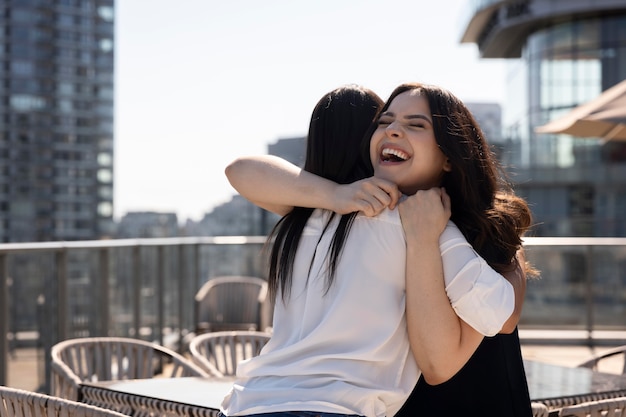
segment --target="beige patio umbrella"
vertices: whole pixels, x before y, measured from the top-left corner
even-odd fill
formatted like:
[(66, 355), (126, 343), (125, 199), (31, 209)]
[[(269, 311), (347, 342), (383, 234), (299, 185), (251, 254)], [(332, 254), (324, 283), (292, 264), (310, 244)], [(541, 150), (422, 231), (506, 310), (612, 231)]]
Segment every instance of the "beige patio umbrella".
[(567, 114), (544, 125), (534, 129), (536, 133), (561, 133), (581, 137), (588, 137), (601, 138), (605, 140), (626, 140), (626, 79), (616, 85), (606, 90), (596, 98), (575, 108)]

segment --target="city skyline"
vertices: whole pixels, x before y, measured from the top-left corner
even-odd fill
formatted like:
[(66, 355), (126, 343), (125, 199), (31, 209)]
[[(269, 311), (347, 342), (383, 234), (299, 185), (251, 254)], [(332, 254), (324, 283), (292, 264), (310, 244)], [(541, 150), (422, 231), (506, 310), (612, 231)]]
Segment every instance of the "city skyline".
[(259, 3), (249, 0), (216, 3), (199, 0), (188, 0), (174, 7), (170, 1), (143, 1), (117, 3), (116, 20), (115, 219), (130, 211), (153, 211), (176, 212), (181, 222), (188, 218), (198, 220), (214, 207), (229, 200), (235, 193), (223, 174), (225, 165), (237, 156), (267, 153), (267, 145), (280, 139), (306, 135), (311, 109), (324, 93), (342, 84), (357, 83), (373, 89), (385, 99), (397, 84), (408, 81), (419, 81), (443, 85), (465, 101), (501, 103), (504, 93), (504, 60), (479, 60), (476, 44), (459, 44), (462, 27), (459, 23), (466, 0), (448, 0), (426, 5), (414, 1), (396, 0), (385, 3), (353, 0), (298, 3), (281, 0)]

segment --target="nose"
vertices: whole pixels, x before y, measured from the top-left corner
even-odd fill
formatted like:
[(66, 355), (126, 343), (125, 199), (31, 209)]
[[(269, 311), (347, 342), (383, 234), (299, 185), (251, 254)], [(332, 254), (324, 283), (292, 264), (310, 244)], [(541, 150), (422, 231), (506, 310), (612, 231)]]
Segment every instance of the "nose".
[(401, 133), (402, 133), (401, 128), (397, 121), (394, 121), (388, 125), (385, 131), (388, 136), (391, 137), (400, 137)]

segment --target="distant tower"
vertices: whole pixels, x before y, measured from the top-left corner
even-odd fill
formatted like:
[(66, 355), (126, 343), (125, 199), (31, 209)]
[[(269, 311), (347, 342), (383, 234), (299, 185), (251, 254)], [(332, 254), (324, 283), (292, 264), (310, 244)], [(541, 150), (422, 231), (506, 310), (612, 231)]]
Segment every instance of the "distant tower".
[(26, 1), (4, 0), (0, 4), (0, 242), (71, 240), (100, 238), (112, 234), (113, 196), (114, 22), (114, 0), (62, 0), (54, 1), (32, 0)]
[(300, 167), (304, 166), (306, 150), (306, 137), (295, 137), (293, 138), (287, 138), (279, 139), (274, 143), (268, 145), (268, 154), (278, 156)]

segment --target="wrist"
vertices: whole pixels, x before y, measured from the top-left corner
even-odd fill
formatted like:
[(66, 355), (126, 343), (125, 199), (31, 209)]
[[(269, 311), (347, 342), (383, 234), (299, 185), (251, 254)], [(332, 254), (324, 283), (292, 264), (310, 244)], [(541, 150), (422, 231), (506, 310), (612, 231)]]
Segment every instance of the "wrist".
[(439, 243), (440, 235), (431, 234), (427, 233), (411, 233), (406, 236), (407, 245), (414, 246), (418, 249), (422, 247), (430, 247), (434, 246), (439, 247)]

